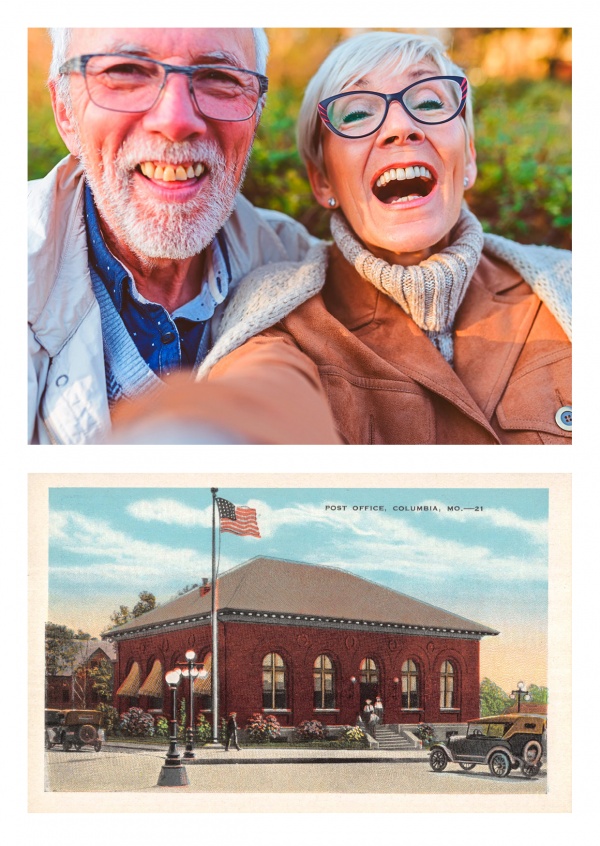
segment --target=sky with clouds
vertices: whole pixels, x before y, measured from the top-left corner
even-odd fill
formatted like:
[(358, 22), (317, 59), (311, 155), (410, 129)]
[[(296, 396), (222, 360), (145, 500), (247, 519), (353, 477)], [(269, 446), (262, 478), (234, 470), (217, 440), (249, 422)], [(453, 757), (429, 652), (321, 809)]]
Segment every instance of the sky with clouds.
[[(257, 556), (269, 556), (339, 568), (499, 630), (502, 634), (482, 640), (481, 672), (506, 688), (522, 678), (528, 683), (546, 684), (548, 555), (548, 493), (547, 489), (385, 488), (231, 488), (220, 489), (219, 496), (256, 509), (261, 539), (220, 534), (220, 573)], [(141, 590), (151, 591), (162, 604), (182, 588), (211, 575), (212, 497), (209, 488), (159, 488), (63, 487), (49, 490), (49, 620), (98, 635), (110, 625), (110, 613), (122, 604), (133, 607)]]

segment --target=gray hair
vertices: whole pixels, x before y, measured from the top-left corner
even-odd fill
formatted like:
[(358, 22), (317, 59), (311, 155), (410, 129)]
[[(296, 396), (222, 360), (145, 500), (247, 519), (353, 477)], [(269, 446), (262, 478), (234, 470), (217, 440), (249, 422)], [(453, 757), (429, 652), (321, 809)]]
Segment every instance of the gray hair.
[[(48, 31), (52, 42), (53, 48), (52, 58), (49, 73), (49, 80), (55, 84), (60, 98), (67, 104), (69, 103), (69, 79), (59, 73), (60, 67), (66, 62), (72, 37), (72, 29), (66, 28), (50, 28)], [(256, 71), (265, 75), (269, 48), (269, 43), (265, 30), (260, 28), (252, 29), (254, 39), (256, 58)], [(263, 97), (259, 108), (262, 108), (264, 101)]]
[[(307, 86), (298, 118), (297, 141), (299, 152), (305, 164), (311, 162), (323, 171), (322, 140), (322, 123), (317, 111), (318, 103), (325, 98), (341, 92), (375, 69), (387, 70), (391, 73), (401, 73), (412, 65), (424, 60), (430, 60), (441, 75), (464, 75), (464, 71), (446, 55), (444, 45), (434, 36), (396, 32), (372, 31), (355, 36), (339, 44), (326, 58)], [(469, 85), (465, 116), (467, 142), (474, 137), (474, 131), (471, 89)]]

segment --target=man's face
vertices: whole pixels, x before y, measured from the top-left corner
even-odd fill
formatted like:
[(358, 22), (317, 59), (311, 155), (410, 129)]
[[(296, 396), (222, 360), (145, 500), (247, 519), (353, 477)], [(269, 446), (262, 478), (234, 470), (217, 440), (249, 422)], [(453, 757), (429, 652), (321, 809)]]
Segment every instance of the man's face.
[[(247, 163), (256, 126), (256, 116), (241, 122), (223, 122), (204, 118), (193, 103), (184, 74), (171, 74), (156, 104), (145, 113), (123, 113), (100, 108), (90, 100), (82, 74), (72, 73), (70, 79), (72, 113), (55, 104), (56, 121), (69, 150), (81, 159), (112, 246), (127, 248), (139, 256), (149, 258), (184, 259), (198, 254), (209, 244), (230, 215)], [(252, 30), (216, 29), (74, 29), (68, 58), (91, 53), (127, 52), (175, 65), (220, 64), (255, 70), (255, 50)], [(186, 179), (165, 180), (163, 176), (182, 167), (186, 173)]]

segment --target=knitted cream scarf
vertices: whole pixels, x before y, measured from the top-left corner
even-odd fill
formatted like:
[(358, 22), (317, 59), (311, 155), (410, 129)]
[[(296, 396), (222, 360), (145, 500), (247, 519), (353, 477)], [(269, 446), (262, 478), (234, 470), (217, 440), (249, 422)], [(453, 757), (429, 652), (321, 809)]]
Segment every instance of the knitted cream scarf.
[(391, 265), (370, 253), (356, 237), (342, 213), (338, 211), (333, 214), (331, 220), (331, 232), (338, 247), (348, 262), (353, 265), (361, 276), (396, 302), (427, 335), (446, 360), (452, 365), (453, 347), (452, 331), (456, 313), (463, 299), (470, 281), (480, 260), (484, 240), (482, 228), (476, 217), (463, 206), (457, 223), (452, 232), (453, 244), (415, 266)]

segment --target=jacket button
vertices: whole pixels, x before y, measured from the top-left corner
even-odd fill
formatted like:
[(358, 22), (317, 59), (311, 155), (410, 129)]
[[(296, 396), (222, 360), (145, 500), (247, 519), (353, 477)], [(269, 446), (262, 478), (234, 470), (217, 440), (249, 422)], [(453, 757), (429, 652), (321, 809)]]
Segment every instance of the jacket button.
[(164, 345), (170, 344), (175, 338), (175, 334), (172, 332), (166, 332), (163, 336), (162, 334), (161, 340)]
[(560, 428), (566, 431), (572, 431), (572, 406), (563, 406), (556, 412), (555, 421)]

